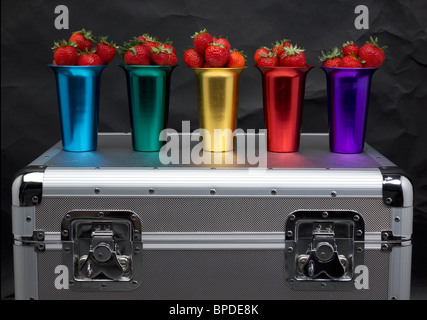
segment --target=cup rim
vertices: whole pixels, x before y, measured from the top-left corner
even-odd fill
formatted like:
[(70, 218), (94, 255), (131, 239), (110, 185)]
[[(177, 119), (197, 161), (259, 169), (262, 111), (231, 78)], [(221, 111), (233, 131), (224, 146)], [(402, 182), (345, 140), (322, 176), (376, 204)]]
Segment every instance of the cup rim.
[(117, 66), (124, 67), (129, 67), (146, 68), (159, 68), (164, 67), (175, 67), (179, 66), (179, 64), (173, 65), (131, 65), (123, 63), (119, 64), (117, 64)]
[(247, 67), (249, 66), (246, 66), (242, 67), (231, 68), (225, 67), (218, 67), (198, 68), (194, 68), (190, 67), (191, 70), (241, 70), (249, 68)]
[(67, 68), (73, 67), (84, 68), (97, 68), (106, 67), (109, 65), (80, 65), (82, 66), (76, 65), (58, 65), (48, 64), (46, 65), (50, 67)]
[(290, 69), (307, 68), (313, 68), (316, 66), (312, 65), (298, 66), (257, 66), (255, 63), (254, 67), (261, 68), (281, 69)]
[(349, 71), (354, 70), (376, 70), (380, 69), (380, 67), (374, 68), (370, 67), (354, 68), (337, 67), (331, 67), (319, 66), (320, 68), (325, 69), (329, 69), (334, 70), (332, 69), (341, 70), (345, 70)]

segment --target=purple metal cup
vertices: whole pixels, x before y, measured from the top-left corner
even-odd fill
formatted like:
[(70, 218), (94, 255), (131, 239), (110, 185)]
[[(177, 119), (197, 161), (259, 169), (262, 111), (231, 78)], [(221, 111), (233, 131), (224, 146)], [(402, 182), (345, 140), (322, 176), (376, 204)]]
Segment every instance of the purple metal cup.
[(371, 81), (373, 74), (379, 68), (334, 68), (320, 67), (325, 71), (327, 82), (328, 112), (330, 151), (338, 153), (362, 153), (365, 141), (366, 124), (368, 111)]

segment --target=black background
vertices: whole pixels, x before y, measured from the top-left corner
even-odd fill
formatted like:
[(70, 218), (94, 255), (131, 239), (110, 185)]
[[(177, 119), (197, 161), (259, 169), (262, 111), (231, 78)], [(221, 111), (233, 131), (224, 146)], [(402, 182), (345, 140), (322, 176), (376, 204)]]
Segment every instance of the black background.
[[(426, 255), (427, 251), (427, 128), (427, 1), (392, 0), (388, 1), (332, 1), (328, 0), (258, 1), (228, 0), (202, 1), (117, 1), (21, 0), (1, 0), (1, 233), (1, 299), (13, 299), (13, 271), (11, 221), (11, 186), (15, 173), (60, 140), (60, 132), (54, 75), (47, 65), (53, 61), (52, 47), (55, 40), (68, 39), (72, 32), (85, 28), (93, 31), (94, 35), (109, 35), (109, 39), (120, 45), (134, 37), (147, 32), (163, 40), (172, 39), (177, 50), (179, 67), (172, 74), (169, 127), (180, 131), (182, 120), (191, 120), (191, 130), (197, 129), (197, 101), (194, 75), (182, 61), (183, 52), (192, 44), (191, 34), (206, 27), (211, 34), (227, 36), (233, 48), (245, 51), (249, 68), (243, 72), (241, 79), (238, 127), (245, 129), (263, 129), (261, 81), (259, 71), (253, 68), (253, 55), (258, 46), (269, 46), (277, 40), (287, 38), (306, 49), (307, 63), (319, 66), (318, 57), (321, 51), (350, 40), (362, 46), (370, 35), (378, 36), (381, 45), (388, 45), (385, 63), (373, 78), (366, 136), (367, 143), (406, 171), (414, 186), (414, 237), (412, 275), (412, 299), (423, 299), (427, 297)], [(99, 132), (130, 132), (125, 76), (117, 65), (123, 61), (117, 56), (102, 74)], [(327, 132), (326, 88), (325, 77), (321, 68), (314, 68), (307, 77), (302, 132)], [(56, 5), (66, 5), (69, 10), (70, 30), (57, 30), (54, 26)], [(356, 30), (354, 8), (361, 3), (369, 8), (369, 30)]]

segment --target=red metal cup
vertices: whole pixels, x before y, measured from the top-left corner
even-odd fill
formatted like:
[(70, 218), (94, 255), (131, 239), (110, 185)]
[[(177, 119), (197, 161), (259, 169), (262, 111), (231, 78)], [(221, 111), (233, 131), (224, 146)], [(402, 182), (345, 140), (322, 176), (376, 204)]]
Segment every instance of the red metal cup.
[(257, 67), (260, 71), (262, 75), (264, 116), (265, 122), (265, 126), (267, 130), (267, 147), (268, 151), (279, 152), (296, 152), (299, 148), (301, 124), (302, 122), (302, 112), (305, 90), (306, 74), (315, 66), (306, 66), (304, 67)]

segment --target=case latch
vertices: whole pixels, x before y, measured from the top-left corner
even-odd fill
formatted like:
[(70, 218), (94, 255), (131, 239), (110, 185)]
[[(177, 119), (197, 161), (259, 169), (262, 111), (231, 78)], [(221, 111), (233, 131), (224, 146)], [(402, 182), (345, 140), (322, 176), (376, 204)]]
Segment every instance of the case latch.
[(286, 281), (293, 289), (310, 290), (328, 289), (333, 290), (347, 290), (353, 287), (354, 267), (363, 262), (364, 228), (363, 218), (358, 213), (351, 211), (301, 211), (293, 212), (288, 218), (286, 224), (286, 244), (285, 275)]
[(140, 284), (142, 275), (142, 259), (141, 224), (137, 215), (129, 211), (74, 211), (68, 213), (62, 222), (63, 261), (70, 269), (70, 288), (74, 290), (83, 291), (104, 290), (102, 291), (130, 290), (135, 289)]

